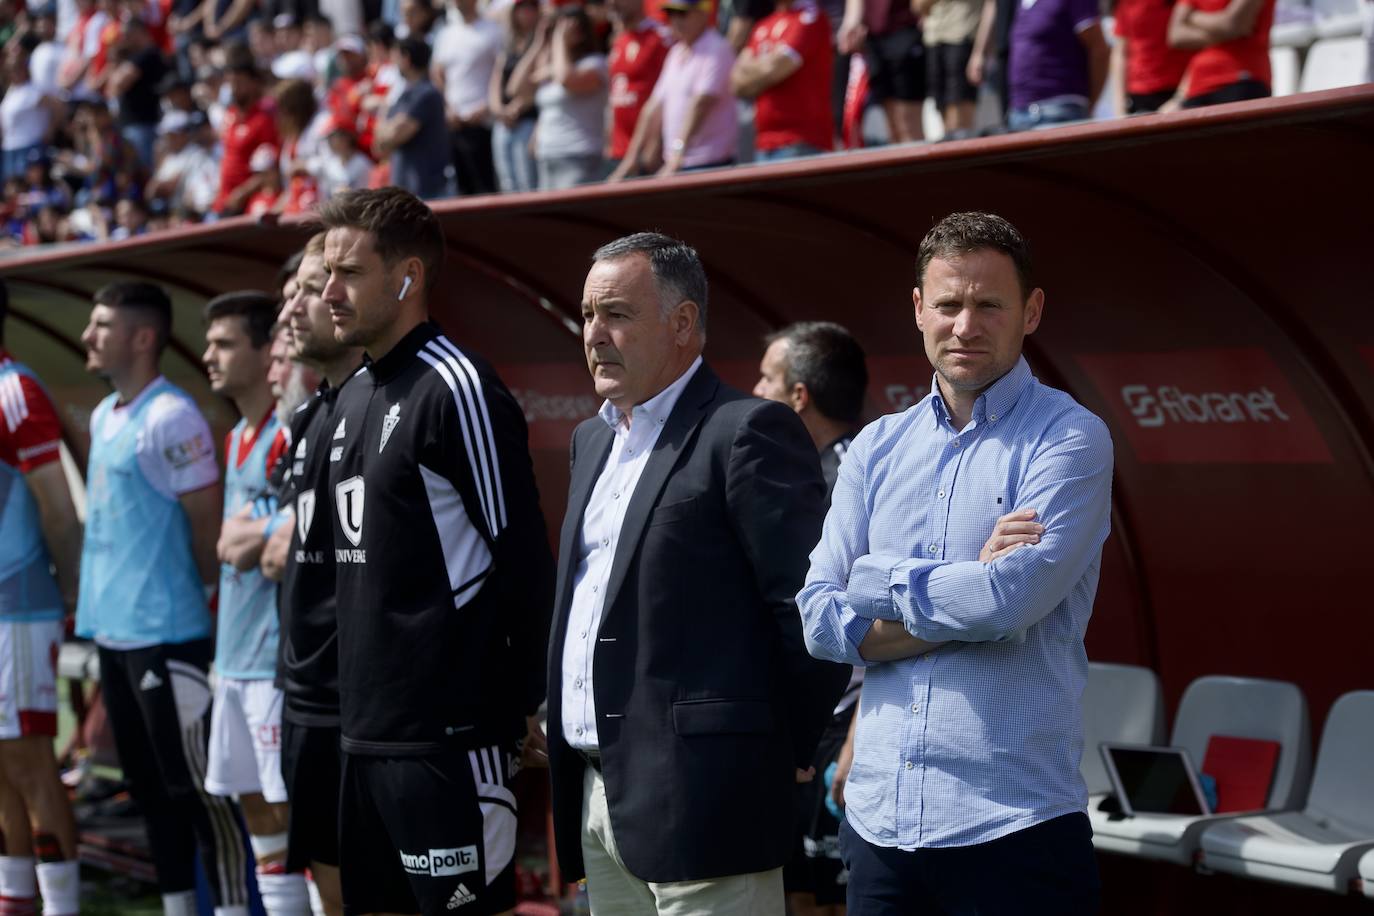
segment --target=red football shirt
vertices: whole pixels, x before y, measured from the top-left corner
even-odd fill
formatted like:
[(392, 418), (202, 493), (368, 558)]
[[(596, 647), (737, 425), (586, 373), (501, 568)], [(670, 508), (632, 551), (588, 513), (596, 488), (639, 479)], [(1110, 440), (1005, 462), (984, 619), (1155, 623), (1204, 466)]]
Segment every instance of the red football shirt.
[[(56, 412), (44, 389), (32, 377), (15, 371), (0, 378), (0, 461), (24, 475), (60, 458), (61, 427)], [(13, 360), (7, 352), (0, 348), (0, 367), (8, 366)]]
[(667, 30), (655, 20), (645, 18), (635, 29), (622, 31), (614, 40), (609, 59), (610, 87), (610, 104), (612, 111), (612, 126), (610, 146), (610, 158), (622, 159), (632, 137), (639, 115), (650, 96), (662, 69), (671, 41)]
[(1167, 32), (1173, 4), (1167, 0), (1119, 0), (1115, 16), (1115, 34), (1128, 42), (1127, 53), (1126, 92), (1136, 95), (1144, 95), (1176, 89), (1192, 55), (1191, 51), (1172, 49), (1167, 45)]
[[(1272, 86), (1271, 66), (1269, 55), (1269, 35), (1274, 16), (1275, 0), (1266, 0), (1250, 34), (1237, 39), (1198, 50), (1192, 58), (1187, 73), (1188, 84), (1187, 97), (1191, 99), (1243, 80), (1252, 79)], [(1202, 12), (1218, 12), (1226, 8), (1230, 0), (1189, 0), (1189, 5)]]
[(245, 112), (234, 106), (227, 108), (223, 122), (221, 171), (219, 192), (212, 208), (217, 212), (222, 211), (230, 194), (252, 176), (250, 164), (253, 153), (261, 146), (280, 146), (275, 120), (274, 105), (266, 98), (262, 98)]
[(830, 88), (833, 68), (833, 53), (829, 20), (825, 13), (809, 2), (795, 3), (790, 9), (774, 13), (759, 21), (750, 36), (748, 47), (756, 57), (765, 57), (779, 51), (800, 60), (800, 68), (785, 79), (761, 93), (756, 100), (756, 149), (766, 151), (802, 143), (824, 150), (833, 149), (833, 135)]

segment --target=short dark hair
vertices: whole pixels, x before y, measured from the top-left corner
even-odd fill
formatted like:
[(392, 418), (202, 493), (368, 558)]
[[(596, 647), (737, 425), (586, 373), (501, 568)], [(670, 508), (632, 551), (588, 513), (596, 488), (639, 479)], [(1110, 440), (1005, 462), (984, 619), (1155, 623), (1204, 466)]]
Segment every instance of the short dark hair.
[(393, 186), (376, 189), (342, 191), (335, 194), (318, 209), (317, 218), (321, 229), (352, 228), (371, 233), (376, 251), (388, 268), (404, 257), (418, 257), (424, 265), (427, 292), (434, 288), (444, 256), (444, 237), (438, 219), (430, 207), (410, 192)]
[(411, 66), (422, 72), (426, 71), (429, 65), (431, 57), (431, 48), (424, 40), (412, 36), (408, 36), (397, 43), (398, 50), (409, 62)]
[(788, 389), (798, 383), (805, 385), (810, 397), (820, 414), (834, 421), (856, 424), (861, 417), (868, 378), (865, 354), (860, 344), (846, 328), (833, 322), (808, 321), (795, 323), (766, 336), (767, 345), (782, 339), (788, 343), (784, 381)]
[(240, 316), (253, 348), (260, 349), (272, 341), (272, 330), (278, 310), (278, 302), (276, 298), (257, 290), (242, 290), (222, 294), (211, 299), (204, 308), (204, 319), (207, 325), (217, 320)]
[(917, 270), (918, 289), (922, 287), (929, 263), (936, 258), (942, 259), (988, 249), (999, 251), (1011, 259), (1017, 272), (1023, 298), (1028, 298), (1033, 288), (1032, 259), (1029, 245), (1019, 231), (1007, 220), (995, 214), (979, 212), (960, 212), (951, 214), (940, 221), (925, 235), (918, 249)]
[(617, 239), (597, 249), (592, 258), (593, 263), (619, 259), (642, 253), (648, 258), (665, 313), (681, 302), (691, 300), (699, 306), (698, 329), (704, 335), (707, 323), (708, 287), (705, 270), (695, 249), (683, 242), (657, 232), (641, 232)]
[(306, 250), (304, 248), (290, 255), (279, 270), (276, 277), (276, 288), (279, 292), (287, 282), (295, 277), (306, 254)]
[(172, 315), (171, 301), (164, 289), (157, 284), (140, 281), (122, 281), (108, 284), (97, 291), (93, 298), (93, 304), (135, 313), (137, 320), (152, 327), (156, 335), (156, 350), (159, 356), (171, 337)]
[(389, 49), (395, 46), (396, 40), (392, 27), (384, 21), (378, 20), (370, 24), (367, 29), (367, 40), (381, 45), (385, 48)]

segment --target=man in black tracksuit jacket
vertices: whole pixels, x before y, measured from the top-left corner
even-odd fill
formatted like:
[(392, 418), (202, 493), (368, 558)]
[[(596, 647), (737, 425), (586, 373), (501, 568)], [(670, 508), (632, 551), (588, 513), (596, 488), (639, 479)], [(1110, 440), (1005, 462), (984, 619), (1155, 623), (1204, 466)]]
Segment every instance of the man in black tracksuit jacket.
[(328, 481), (336, 563), (343, 776), (340, 810), (340, 862), (346, 912), (501, 914), (514, 906), (515, 800), (510, 788), (527, 722), (545, 696), (544, 657), (551, 604), (553, 566), (527, 446), (527, 430), (519, 405), (486, 362), (454, 345), (425, 316), (424, 297), (442, 259), (442, 237), (432, 211), (408, 193), (391, 188), (341, 195), (324, 208), (326, 288), (338, 340), (366, 348), (366, 369), (342, 388), (332, 416)]

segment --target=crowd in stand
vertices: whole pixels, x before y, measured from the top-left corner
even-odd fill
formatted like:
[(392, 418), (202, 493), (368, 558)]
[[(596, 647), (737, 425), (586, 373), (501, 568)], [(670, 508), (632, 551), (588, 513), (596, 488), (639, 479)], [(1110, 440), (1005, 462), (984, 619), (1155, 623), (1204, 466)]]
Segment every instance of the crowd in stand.
[(344, 188), (399, 185), (425, 198), (568, 187), (584, 183), (808, 155), (863, 144), (863, 111), (880, 106), (885, 139), (921, 141), (924, 99), (934, 100), (948, 138), (990, 129), (1021, 130), (1088, 118), (1114, 67), (1118, 114), (1253, 98), (1269, 94), (1268, 32), (1276, 0), (1116, 0), (1111, 41), (1097, 0), (721, 0), (550, 0), (403, 0), (55, 0), (0, 0), (5, 92), (0, 104), (0, 245), (118, 239), (231, 215), (303, 212)]

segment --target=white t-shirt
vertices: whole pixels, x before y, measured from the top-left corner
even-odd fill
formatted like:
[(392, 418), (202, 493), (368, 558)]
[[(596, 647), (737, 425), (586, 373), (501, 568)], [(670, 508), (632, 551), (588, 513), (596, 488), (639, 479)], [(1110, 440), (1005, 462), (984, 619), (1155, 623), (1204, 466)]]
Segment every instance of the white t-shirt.
[(167, 391), (151, 395), (159, 377), (127, 405), (114, 407), (98, 431), (104, 441), (110, 441), (128, 425), (135, 409), (145, 398), (151, 397), (136, 444), (136, 452), (139, 465), (150, 485), (170, 500), (218, 482), (219, 474), (211, 432), (205, 419), (192, 403)]
[(537, 154), (540, 159), (597, 155), (604, 145), (609, 95), (608, 61), (606, 55), (592, 54), (579, 59), (574, 66), (576, 72), (595, 71), (601, 75), (601, 87), (594, 92), (578, 95), (570, 93), (560, 84), (551, 80), (540, 85), (536, 92), (535, 100), (539, 110), (537, 125)]
[(347, 162), (330, 150), (324, 150), (312, 163), (311, 170), (317, 181), (320, 200), (327, 200), (341, 190), (366, 188), (373, 162), (360, 152), (355, 152)]
[(503, 30), (497, 23), (479, 18), (470, 24), (457, 17), (441, 30), (436, 40), (432, 59), (433, 64), (442, 68), (444, 75), (444, 95), (448, 109), (465, 118), (487, 104), (489, 85), (498, 55), (504, 43)]
[(183, 205), (202, 213), (208, 211), (218, 193), (219, 177), (219, 164), (211, 153), (198, 144), (192, 142), (179, 152), (166, 154), (158, 168), (154, 178), (161, 181), (174, 179), (178, 182), (172, 198), (172, 206)]
[(9, 87), (0, 103), (0, 131), (3, 135), (0, 145), (4, 150), (16, 150), (34, 146), (41, 143), (50, 123), (50, 111), (41, 104), (44, 94), (43, 90), (31, 81), (24, 84)]
[(39, 44), (32, 53), (30, 59), (30, 74), (32, 82), (50, 94), (56, 94), (60, 91), (59, 82), (59, 74), (65, 50), (61, 44), (50, 41)]

